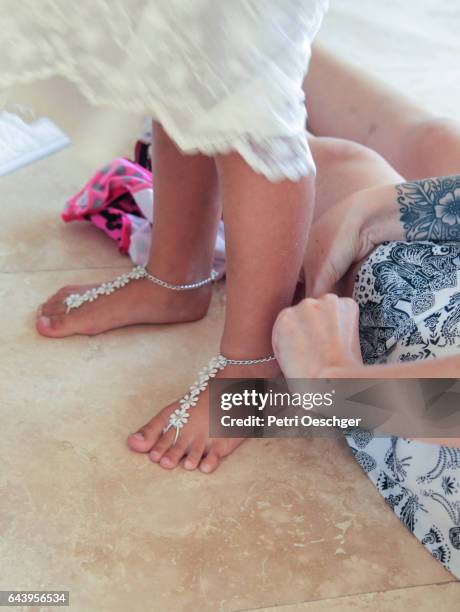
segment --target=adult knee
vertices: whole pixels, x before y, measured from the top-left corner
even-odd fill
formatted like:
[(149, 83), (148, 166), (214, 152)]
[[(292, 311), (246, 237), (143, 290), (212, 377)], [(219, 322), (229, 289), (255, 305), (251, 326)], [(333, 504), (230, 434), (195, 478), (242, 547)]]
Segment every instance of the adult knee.
[(437, 117), (424, 120), (416, 124), (411, 130), (409, 136), (411, 138), (413, 146), (429, 146), (436, 147), (445, 144), (453, 138), (458, 138), (460, 134), (460, 123), (453, 119), (442, 117)]
[(326, 178), (329, 185), (331, 185), (331, 180), (342, 182), (342, 187), (336, 192), (339, 198), (344, 188), (349, 192), (370, 186), (373, 181), (381, 182), (385, 179), (390, 183), (393, 177), (385, 160), (375, 151), (356, 142), (332, 138), (317, 139), (315, 148), (311, 147), (317, 165), (319, 177)]
[(442, 117), (426, 119), (415, 124), (408, 132), (402, 144), (401, 156), (407, 178), (421, 178), (435, 174), (446, 174), (452, 172), (458, 172), (460, 168), (460, 122), (452, 119)]
[(353, 141), (336, 138), (317, 138), (310, 144), (316, 161), (327, 169), (337, 165), (366, 163), (372, 162), (380, 158), (379, 154), (365, 146)]

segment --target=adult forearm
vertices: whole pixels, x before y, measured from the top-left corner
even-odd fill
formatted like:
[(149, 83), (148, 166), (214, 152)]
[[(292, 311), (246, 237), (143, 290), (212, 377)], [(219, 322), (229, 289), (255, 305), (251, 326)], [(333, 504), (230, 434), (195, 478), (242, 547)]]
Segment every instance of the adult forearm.
[(415, 362), (366, 366), (364, 365), (355, 365), (339, 367), (331, 367), (321, 372), (319, 378), (384, 378), (388, 379), (393, 378), (456, 378), (460, 376), (460, 354), (455, 356)]
[(430, 178), (377, 188), (368, 192), (369, 201), (368, 214), (363, 231), (368, 233), (369, 239), (375, 244), (390, 240), (425, 241), (441, 242), (460, 241), (460, 175), (447, 176)]
[[(460, 354), (459, 356), (443, 358), (421, 362), (371, 366), (361, 366), (339, 367), (329, 368), (321, 373), (321, 378), (383, 378), (387, 379), (404, 378), (457, 378), (460, 374)], [(456, 448), (460, 448), (460, 438), (413, 438), (420, 441), (432, 444), (442, 445)]]

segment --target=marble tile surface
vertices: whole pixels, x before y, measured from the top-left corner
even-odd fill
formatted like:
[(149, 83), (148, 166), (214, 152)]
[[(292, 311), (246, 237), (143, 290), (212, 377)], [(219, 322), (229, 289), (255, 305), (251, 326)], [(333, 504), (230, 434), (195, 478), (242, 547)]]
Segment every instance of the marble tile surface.
[(455, 583), (417, 587), (406, 589), (385, 591), (335, 599), (328, 599), (318, 602), (307, 602), (285, 606), (279, 606), (272, 608), (265, 608), (265, 612), (392, 612), (402, 610), (415, 610), (419, 612), (430, 612), (435, 609), (452, 612), (460, 608), (460, 584)]
[(345, 444), (337, 440), (254, 440), (245, 443), (212, 477), (186, 472), (181, 468), (172, 473), (153, 465), (143, 456), (132, 454), (125, 445), (125, 436), (184, 391), (198, 369), (215, 352), (223, 320), (223, 286), (216, 289), (210, 314), (204, 320), (187, 325), (131, 328), (91, 338), (44, 339), (33, 330), (34, 307), (59, 285), (105, 278), (110, 271), (104, 270), (9, 273), (0, 274), (2, 297), (0, 308), (0, 375), (2, 430), (0, 485), (0, 538), (1, 580), (17, 588), (63, 588), (71, 591), (74, 609), (119, 612), (127, 609), (229, 611), (452, 581), (452, 577), (406, 531), (353, 460)]
[(81, 159), (75, 148), (70, 148), (0, 179), (0, 196), (2, 220), (0, 227), (0, 272), (12, 272), (26, 270), (78, 269), (121, 265), (130, 266), (126, 256), (118, 254), (115, 243), (89, 222), (78, 222), (64, 223), (59, 216), (64, 208), (66, 199), (81, 189), (97, 168)]

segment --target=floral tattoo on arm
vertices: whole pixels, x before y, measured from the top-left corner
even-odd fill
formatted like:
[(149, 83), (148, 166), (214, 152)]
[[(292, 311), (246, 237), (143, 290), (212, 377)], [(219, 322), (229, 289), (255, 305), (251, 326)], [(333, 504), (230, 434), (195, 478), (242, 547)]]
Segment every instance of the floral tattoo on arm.
[(408, 241), (423, 241), (444, 242), (460, 240), (460, 174), (414, 181), (397, 185), (396, 189), (401, 221)]

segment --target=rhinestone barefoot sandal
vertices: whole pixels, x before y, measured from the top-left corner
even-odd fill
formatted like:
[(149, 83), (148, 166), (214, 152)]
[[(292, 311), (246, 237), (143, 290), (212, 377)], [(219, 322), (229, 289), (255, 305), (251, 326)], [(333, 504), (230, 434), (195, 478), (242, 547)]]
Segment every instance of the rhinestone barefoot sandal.
[(67, 307), (67, 314), (73, 309), (78, 308), (87, 302), (92, 302), (104, 295), (109, 295), (125, 286), (134, 280), (148, 279), (152, 282), (170, 290), (183, 291), (197, 289), (213, 282), (218, 276), (217, 272), (213, 270), (210, 276), (202, 280), (187, 284), (180, 284), (176, 285), (168, 283), (149, 273), (145, 267), (141, 266), (136, 266), (129, 273), (120, 275), (113, 280), (102, 284), (89, 290), (82, 294), (71, 294), (65, 298), (64, 303)]
[[(189, 410), (196, 405), (200, 394), (208, 387), (209, 381), (228, 365), (255, 365), (275, 360), (275, 355), (270, 355), (262, 358), (242, 360), (228, 358), (222, 355), (218, 355), (210, 360), (207, 366), (200, 371), (197, 379), (188, 392), (180, 401), (180, 407), (170, 415), (168, 423), (163, 430), (163, 434), (171, 429), (175, 429), (174, 445), (176, 442), (182, 429), (189, 419)], [(128, 273), (119, 276), (112, 280), (91, 289), (82, 294), (71, 294), (65, 298), (64, 303), (67, 307), (67, 313), (79, 307), (88, 302), (92, 302), (104, 295), (110, 295), (135, 280), (146, 279), (165, 288), (176, 291), (184, 291), (196, 289), (211, 283), (218, 277), (217, 273), (213, 270), (210, 276), (202, 280), (187, 284), (171, 284), (149, 273), (145, 267), (137, 266)]]
[(230, 359), (222, 355), (215, 356), (209, 361), (208, 365), (201, 370), (198, 375), (198, 379), (194, 382), (189, 391), (180, 401), (180, 407), (171, 414), (167, 425), (163, 430), (163, 434), (174, 427), (175, 431), (174, 445), (176, 442), (182, 429), (189, 419), (189, 410), (196, 405), (200, 394), (208, 387), (209, 381), (228, 365), (254, 365), (269, 362), (275, 360), (275, 356), (273, 354), (262, 358), (242, 360)]

